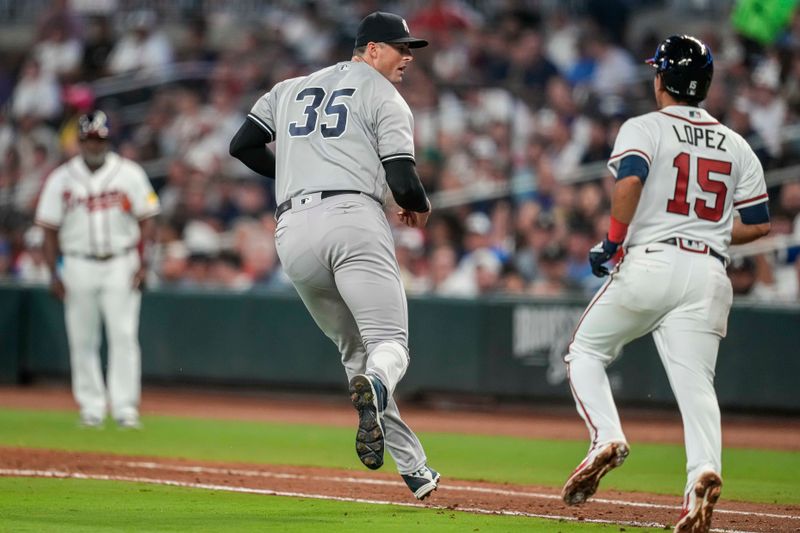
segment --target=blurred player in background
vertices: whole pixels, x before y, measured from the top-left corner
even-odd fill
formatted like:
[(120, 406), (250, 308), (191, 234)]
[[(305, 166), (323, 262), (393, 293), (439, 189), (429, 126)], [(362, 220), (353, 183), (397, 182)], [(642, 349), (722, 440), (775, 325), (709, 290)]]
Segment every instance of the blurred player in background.
[(725, 336), (733, 289), (725, 271), (729, 245), (750, 242), (770, 232), (768, 200), (762, 166), (745, 140), (698, 106), (707, 94), (713, 74), (713, 58), (707, 46), (691, 36), (675, 35), (662, 42), (650, 62), (655, 68), (654, 89), (658, 110), (629, 120), (621, 128), (608, 166), (616, 178), (612, 199), (610, 226), (606, 238), (589, 252), (593, 274), (604, 277), (610, 271), (603, 265), (624, 248), (625, 254), (582, 316), (566, 357), (572, 390), (578, 411), (591, 433), (590, 451), (565, 484), (561, 495), (568, 505), (581, 504), (595, 492), (602, 476), (624, 462), (629, 450), (605, 370), (627, 343), (651, 331), (683, 418), (688, 476), (683, 507), (675, 532), (708, 532), (714, 506), (721, 492), (721, 432), (720, 413), (713, 384), (719, 341)]
[[(147, 267), (142, 252), (153, 239), (155, 215), (159, 213), (159, 202), (143, 169), (136, 163), (109, 151), (109, 126), (105, 112), (95, 111), (79, 118), (80, 153), (53, 171), (45, 184), (36, 213), (36, 223), (44, 228), (44, 253), (51, 277), (51, 292), (64, 302), (66, 327), (70, 351), (73, 394), (80, 408), (81, 424), (87, 427), (101, 427), (108, 410), (120, 428), (130, 429), (140, 428), (139, 414), (141, 365), (138, 331), (141, 290)], [(109, 347), (107, 385), (104, 383), (99, 350), (101, 317), (104, 324)], [(56, 269), (59, 250), (63, 258), (63, 269)]]

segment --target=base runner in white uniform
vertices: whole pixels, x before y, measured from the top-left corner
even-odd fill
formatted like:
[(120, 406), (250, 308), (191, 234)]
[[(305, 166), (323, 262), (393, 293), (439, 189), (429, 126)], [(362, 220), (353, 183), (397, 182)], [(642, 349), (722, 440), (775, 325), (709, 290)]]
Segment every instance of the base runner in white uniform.
[[(360, 416), (355, 448), (361, 462), (371, 470), (383, 466), (384, 447), (388, 448), (404, 480), (416, 498), (423, 499), (438, 487), (440, 475), (427, 465), (427, 457), (418, 438), (401, 418), (393, 394), (409, 363), (407, 302), (395, 254), (391, 230), (382, 208), (389, 189), (400, 208), (399, 219), (412, 228), (425, 226), (431, 208), (414, 166), (413, 114), (393, 84), (401, 81), (412, 56), (411, 49), (425, 46), (428, 42), (411, 37), (405, 20), (395, 14), (374, 12), (360, 22), (352, 60), (341, 62), (303, 77), (281, 81), (257, 101), (231, 143), (230, 152), (256, 172), (276, 180), (277, 210), (276, 247), (283, 266), (317, 325), (337, 345), (349, 380), (351, 399)], [(275, 155), (264, 144), (276, 141)]]
[(722, 482), (720, 413), (713, 383), (719, 342), (725, 335), (733, 291), (725, 270), (729, 245), (750, 242), (768, 233), (770, 228), (763, 169), (750, 147), (739, 135), (696, 106), (705, 98), (713, 76), (713, 61), (710, 50), (699, 40), (685, 35), (668, 37), (659, 47), (650, 63), (655, 67), (654, 92), (659, 110), (626, 121), (620, 130), (608, 166), (616, 178), (612, 198), (610, 226), (607, 237), (590, 251), (590, 262), (596, 276), (609, 274), (604, 264), (624, 248), (625, 253), (580, 320), (567, 356), (570, 383), (577, 407), (590, 432), (591, 444), (587, 455), (566, 482), (561, 495), (567, 505), (581, 504), (595, 492), (601, 477), (611, 469), (622, 464), (629, 451), (605, 370), (626, 343), (651, 332), (683, 418), (687, 464), (687, 478), (683, 510), (674, 531), (679, 532), (708, 532), (713, 508), (720, 494)]
[[(73, 394), (79, 406), (82, 426), (101, 427), (108, 411), (121, 428), (140, 428), (139, 414), (141, 365), (138, 333), (141, 287), (147, 269), (140, 252), (152, 239), (154, 231), (154, 216), (159, 213), (159, 202), (143, 169), (136, 163), (109, 151), (107, 117), (101, 110), (79, 118), (80, 153), (53, 171), (45, 184), (36, 213), (36, 222), (45, 229), (44, 254), (51, 272), (51, 292), (64, 301), (66, 327), (70, 351)], [(99, 351), (101, 339), (101, 317), (104, 323), (109, 351), (107, 380), (104, 384)], [(59, 249), (64, 260), (60, 273), (56, 266)]]

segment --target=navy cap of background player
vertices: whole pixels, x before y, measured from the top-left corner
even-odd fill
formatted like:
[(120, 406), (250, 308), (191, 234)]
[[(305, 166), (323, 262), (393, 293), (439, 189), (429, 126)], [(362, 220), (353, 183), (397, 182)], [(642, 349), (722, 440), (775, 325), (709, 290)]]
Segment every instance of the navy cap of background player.
[(401, 17), (392, 13), (380, 12), (374, 12), (364, 18), (359, 25), (355, 45), (356, 48), (364, 46), (370, 42), (401, 43), (407, 43), (410, 48), (420, 48), (428, 45), (428, 41), (416, 38), (410, 36), (410, 32), (406, 21)]
[(80, 140), (93, 139), (107, 140), (109, 136), (108, 116), (102, 111), (96, 110), (80, 117), (78, 123), (79, 136)]

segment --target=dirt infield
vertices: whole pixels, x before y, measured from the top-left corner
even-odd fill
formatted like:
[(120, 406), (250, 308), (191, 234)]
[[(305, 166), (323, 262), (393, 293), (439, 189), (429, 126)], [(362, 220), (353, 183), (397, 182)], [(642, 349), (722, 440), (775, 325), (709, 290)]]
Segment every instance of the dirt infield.
[[(0, 448), (0, 475), (113, 479), (233, 491), (412, 505), (418, 504), (396, 474), (331, 469), (189, 461), (113, 455), (13, 448)], [(423, 505), (485, 513), (517, 514), (558, 519), (606, 522), (623, 525), (647, 525), (658, 529), (673, 524), (679, 513), (679, 502), (671, 496), (603, 490), (602, 497), (578, 508), (569, 508), (562, 504), (555, 488), (524, 485), (498, 484), (450, 479), (445, 476), (441, 488)], [(353, 412), (346, 400), (299, 401), (297, 396), (273, 397), (149, 389), (144, 391), (143, 415), (164, 414), (199, 417), (322, 423), (334, 425), (353, 426)], [(585, 439), (585, 430), (577, 417), (530, 412), (470, 413), (462, 411), (433, 411), (411, 407), (404, 409), (404, 417), (418, 430), (501, 434), (530, 437)], [(800, 531), (800, 506), (759, 504), (727, 501), (722, 499), (715, 513), (714, 527), (716, 531)], [(789, 450), (800, 450), (800, 423), (794, 420), (769, 421), (761, 420), (751, 426), (746, 418), (725, 421), (726, 446), (769, 446)], [(0, 406), (55, 409), (73, 409), (72, 399), (64, 388), (0, 388)], [(631, 414), (625, 421), (629, 440), (637, 442), (682, 442), (679, 420), (668, 416), (645, 420)]]

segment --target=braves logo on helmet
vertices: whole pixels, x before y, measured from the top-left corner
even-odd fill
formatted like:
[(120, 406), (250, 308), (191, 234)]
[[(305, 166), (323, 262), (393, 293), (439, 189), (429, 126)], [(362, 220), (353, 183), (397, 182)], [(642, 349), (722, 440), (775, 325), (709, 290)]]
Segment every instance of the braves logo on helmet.
[(665, 89), (674, 96), (684, 101), (695, 104), (705, 99), (713, 76), (713, 59), (710, 48), (697, 38), (686, 35), (673, 35), (664, 40), (657, 49), (653, 58), (647, 60), (647, 63), (653, 66), (663, 81)]
[(79, 117), (79, 136), (81, 140), (93, 138), (103, 140), (108, 139), (109, 135), (108, 119), (106, 114), (102, 111), (98, 110)]

